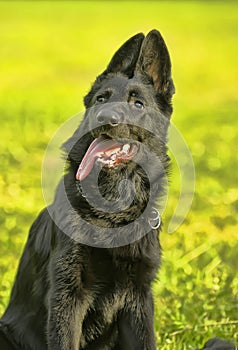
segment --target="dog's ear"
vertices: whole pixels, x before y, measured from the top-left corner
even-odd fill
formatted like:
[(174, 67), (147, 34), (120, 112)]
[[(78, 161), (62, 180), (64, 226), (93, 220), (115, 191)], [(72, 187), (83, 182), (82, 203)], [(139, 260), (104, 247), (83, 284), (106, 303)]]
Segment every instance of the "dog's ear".
[(145, 75), (152, 80), (154, 87), (155, 91), (163, 96), (169, 102), (175, 91), (174, 85), (171, 76), (171, 63), (169, 53), (165, 43), (160, 33), (156, 30), (152, 30), (146, 37), (143, 42), (138, 60), (134, 74)]
[(115, 73), (119, 72), (124, 74), (130, 78), (132, 77), (134, 72), (139, 55), (142, 43), (144, 38), (144, 34), (143, 33), (139, 33), (127, 40), (116, 52), (109, 63), (105, 72), (103, 73), (106, 74), (111, 73)]
[(89, 93), (84, 97), (84, 103), (86, 108), (90, 107), (91, 100), (100, 85), (105, 78), (109, 73), (120, 73), (125, 74), (129, 78), (133, 78), (134, 72), (138, 59), (142, 43), (145, 37), (143, 33), (139, 33), (129, 39), (116, 51), (106, 69), (103, 73), (98, 76)]

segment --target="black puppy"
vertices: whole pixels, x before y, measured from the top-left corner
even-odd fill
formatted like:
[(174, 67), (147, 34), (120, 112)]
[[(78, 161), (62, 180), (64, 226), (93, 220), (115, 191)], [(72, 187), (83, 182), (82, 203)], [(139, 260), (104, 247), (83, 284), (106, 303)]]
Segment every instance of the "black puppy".
[(107, 68), (96, 80), (85, 100), (86, 111), (83, 121), (72, 137), (62, 146), (67, 155), (68, 169), (56, 192), (54, 203), (43, 211), (33, 224), (19, 267), (8, 307), (1, 320), (1, 349), (68, 350), (156, 350), (154, 329), (153, 301), (151, 290), (151, 284), (155, 277), (160, 264), (160, 246), (158, 236), (160, 228), (160, 218), (155, 206), (156, 201), (161, 201), (164, 191), (169, 163), (166, 146), (167, 131), (172, 111), (171, 98), (174, 92), (169, 54), (164, 41), (158, 31), (153, 30), (146, 37), (139, 33), (127, 41), (114, 55)]

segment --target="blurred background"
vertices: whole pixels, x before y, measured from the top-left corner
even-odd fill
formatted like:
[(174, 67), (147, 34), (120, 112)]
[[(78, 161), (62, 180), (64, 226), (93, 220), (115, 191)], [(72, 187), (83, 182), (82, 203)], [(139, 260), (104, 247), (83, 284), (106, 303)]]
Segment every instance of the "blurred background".
[(86, 1), (0, 1), (0, 226), (0, 315), (6, 306), (20, 256), (31, 224), (45, 203), (41, 192), (41, 165), (46, 147), (57, 128), (73, 115), (83, 110), (83, 97), (98, 74), (103, 71), (115, 50), (128, 38), (138, 32), (147, 32), (156, 27), (164, 37), (171, 55), (176, 92), (174, 103), (173, 123), (180, 131), (189, 147), (195, 164), (196, 178), (195, 196), (190, 210), (182, 225), (172, 234), (167, 233), (166, 227), (176, 206), (179, 194), (179, 175), (175, 165), (172, 172), (168, 203), (163, 218), (166, 226), (161, 235), (163, 250), (163, 266), (154, 285), (155, 305), (155, 325), (159, 349), (197, 349), (211, 336), (220, 336), (237, 342), (238, 336), (238, 239), (238, 197), (237, 176), (238, 154), (237, 150), (238, 140), (237, 90), (238, 72), (237, 66), (238, 58), (238, 3), (229, 1), (157, 1)]

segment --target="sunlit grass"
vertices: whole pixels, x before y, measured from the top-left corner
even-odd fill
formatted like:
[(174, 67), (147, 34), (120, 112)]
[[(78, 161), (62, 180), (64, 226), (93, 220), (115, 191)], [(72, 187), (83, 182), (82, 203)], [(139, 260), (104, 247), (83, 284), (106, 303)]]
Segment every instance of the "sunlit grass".
[[(56, 129), (66, 120), (83, 109), (83, 97), (98, 74), (103, 70), (114, 52), (125, 39), (139, 31), (147, 32), (153, 28), (159, 29), (165, 38), (171, 53), (173, 65), (173, 73), (177, 91), (175, 96), (173, 121), (185, 138), (193, 156), (196, 172), (196, 191), (192, 207), (182, 226), (173, 234), (166, 234), (166, 228), (160, 237), (164, 249), (162, 269), (154, 286), (156, 306), (156, 331), (159, 349), (197, 349), (208, 337), (216, 335), (237, 341), (238, 287), (238, 251), (237, 234), (238, 230), (237, 147), (238, 142), (237, 129), (238, 125), (237, 110), (237, 63), (238, 5), (234, 2), (174, 2), (133, 2), (70, 1), (52, 2), (11, 2), (0, 2), (0, 117), (1, 121), (0, 156), (0, 220), (1, 226), (0, 245), (0, 314), (4, 309), (8, 299), (16, 268), (30, 225), (41, 208), (45, 205), (41, 191), (41, 164), (46, 146)], [(169, 200), (164, 217), (167, 228), (178, 199), (179, 174), (175, 164), (171, 180)]]

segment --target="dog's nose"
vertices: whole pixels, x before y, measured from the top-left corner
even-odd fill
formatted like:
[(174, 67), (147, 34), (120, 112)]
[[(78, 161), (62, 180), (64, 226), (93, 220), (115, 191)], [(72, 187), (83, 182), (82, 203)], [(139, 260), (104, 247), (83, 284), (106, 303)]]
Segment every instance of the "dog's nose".
[(112, 126), (117, 126), (121, 121), (122, 123), (122, 115), (121, 115), (114, 111), (113, 112), (107, 111), (100, 111), (97, 115), (97, 119), (99, 123), (104, 124), (110, 124)]

